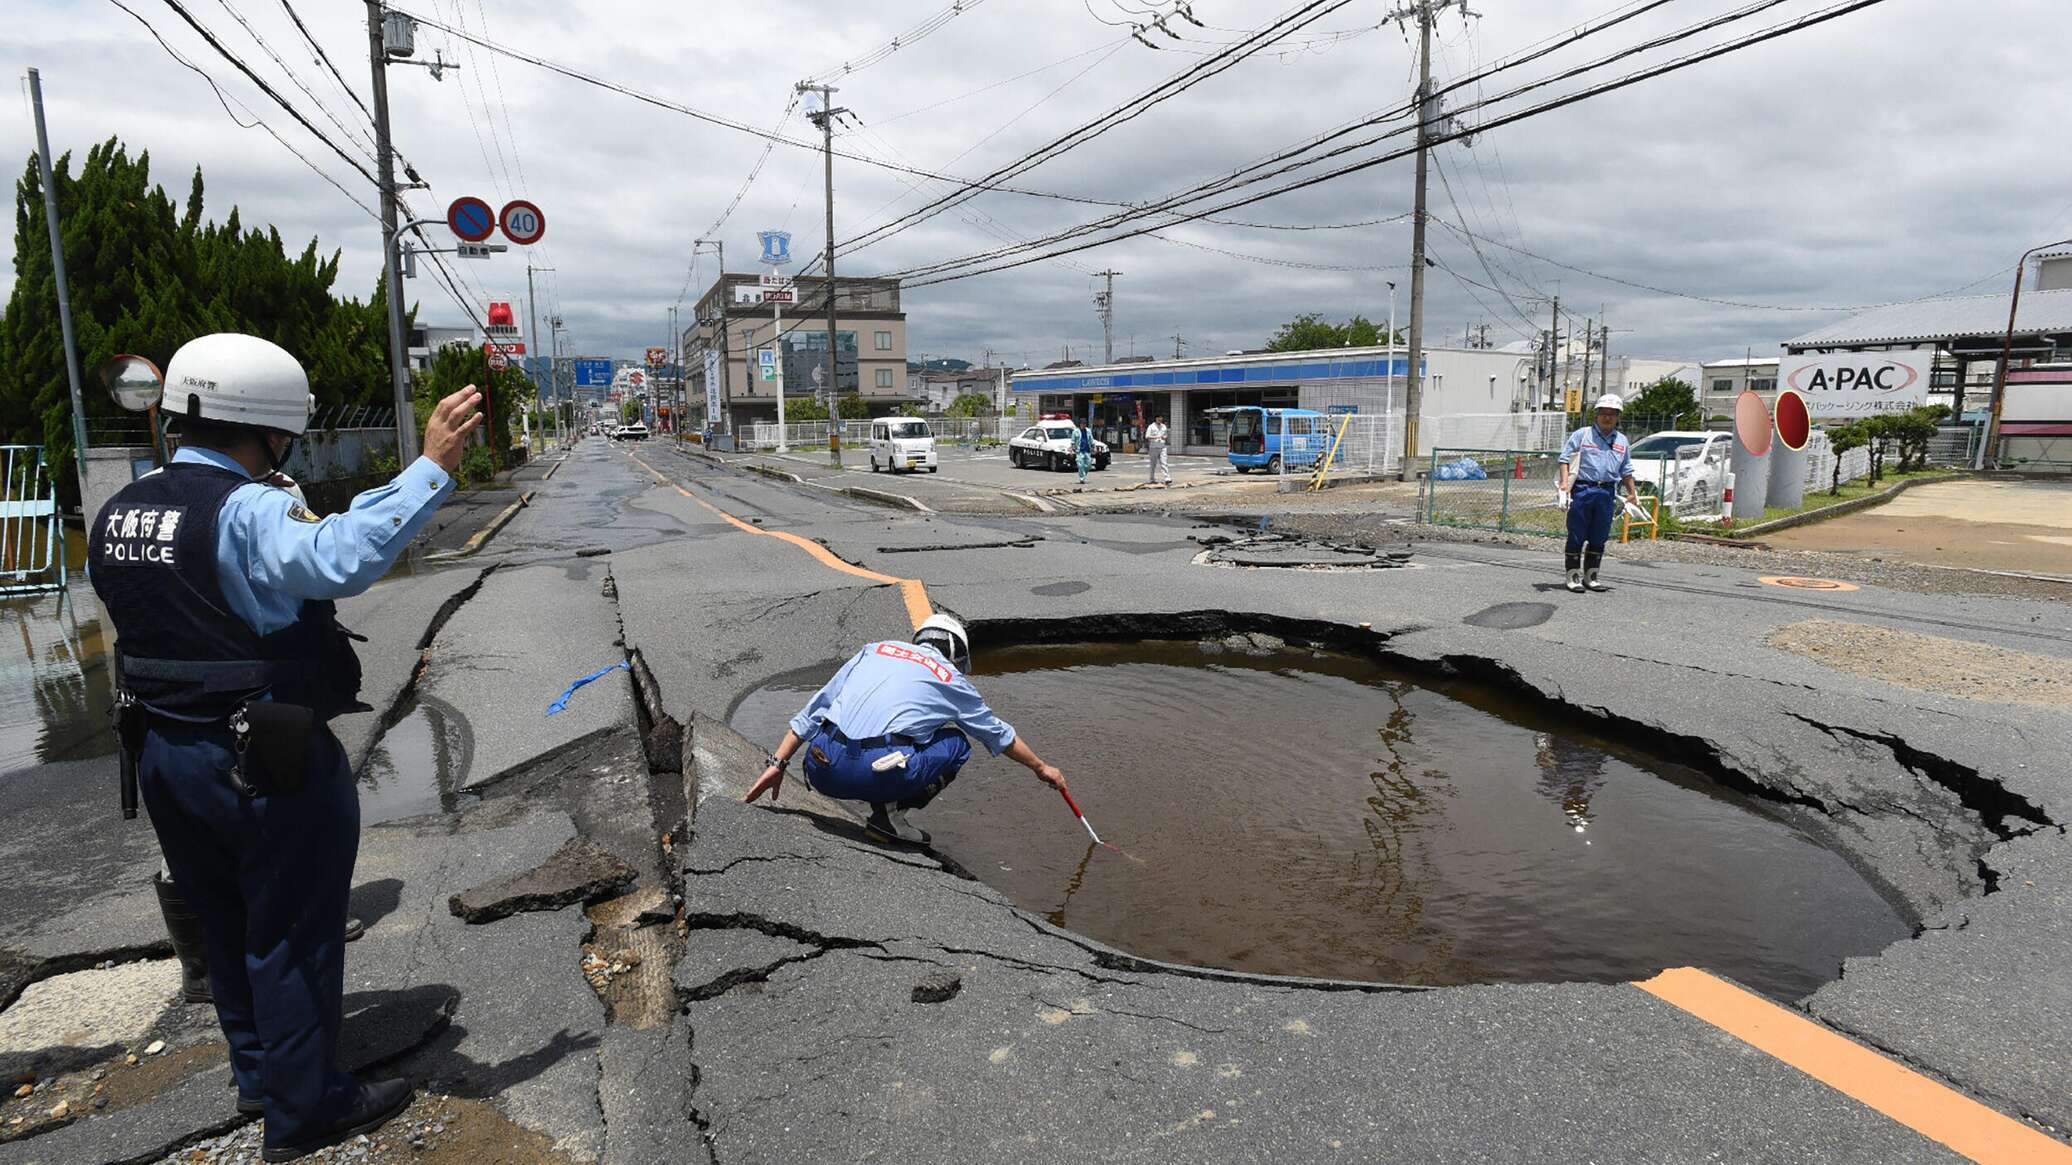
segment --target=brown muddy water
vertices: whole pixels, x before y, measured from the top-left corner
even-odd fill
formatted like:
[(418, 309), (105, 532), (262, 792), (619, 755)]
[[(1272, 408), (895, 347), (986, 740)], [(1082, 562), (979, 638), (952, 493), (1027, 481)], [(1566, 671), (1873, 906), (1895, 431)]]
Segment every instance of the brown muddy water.
[[(1706, 777), (1468, 685), (1422, 683), (1365, 658), (1304, 648), (1264, 651), (1192, 642), (1031, 646), (979, 653), (974, 679), (997, 711), (1064, 773), (1092, 824), (1136, 861), (1094, 847), (1058, 797), (1015, 764), (978, 753), (957, 781), (913, 821), (933, 834), (934, 847), (1032, 912), (1110, 945), (1152, 958), (1245, 971), (1419, 984), (1641, 979), (1669, 966), (1699, 965), (1785, 999), (1801, 997), (1837, 975), (1843, 958), (1873, 953), (1908, 933), (1908, 925), (1847, 862), (1770, 813), (1760, 801), (1724, 790)], [(732, 725), (767, 748), (833, 667), (783, 675), (743, 699)]]

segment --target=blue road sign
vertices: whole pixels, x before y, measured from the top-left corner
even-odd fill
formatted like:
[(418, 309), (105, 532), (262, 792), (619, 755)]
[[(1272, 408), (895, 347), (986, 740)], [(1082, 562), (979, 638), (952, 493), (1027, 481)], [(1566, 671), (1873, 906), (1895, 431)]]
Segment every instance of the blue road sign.
[(608, 359), (587, 359), (579, 358), (574, 360), (575, 382), (576, 387), (597, 388), (609, 388), (612, 383), (614, 372), (612, 361)]
[(763, 263), (777, 266), (788, 265), (791, 261), (789, 249), (791, 237), (787, 231), (764, 231), (757, 234), (762, 250), (759, 261)]
[(468, 242), (479, 242), (489, 237), (497, 222), (497, 216), (488, 203), (474, 196), (464, 196), (454, 200), (449, 207), (447, 222), (456, 236)]
[(1333, 404), (1327, 406), (1327, 414), (1336, 415), (1359, 414), (1359, 406), (1355, 404)]

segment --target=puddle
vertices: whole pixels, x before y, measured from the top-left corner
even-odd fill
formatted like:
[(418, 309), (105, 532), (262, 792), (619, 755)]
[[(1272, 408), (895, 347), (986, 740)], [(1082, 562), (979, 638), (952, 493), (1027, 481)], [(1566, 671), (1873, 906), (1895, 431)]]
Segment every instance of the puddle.
[(74, 594), (19, 598), (0, 603), (0, 691), (0, 774), (46, 763), (114, 755), (115, 741), (108, 719), (113, 697), (108, 645), (99, 608), (84, 580), (73, 582)]
[(461, 799), (456, 789), (468, 769), (474, 746), (472, 731), (466, 720), (448, 705), (432, 696), (418, 696), (407, 713), (389, 728), (367, 758), (359, 774), (362, 826), (455, 809)]
[[(1577, 732), (1551, 715), (1521, 711), (1470, 685), (1428, 685), (1351, 654), (1271, 647), (1265, 636), (1230, 642), (1056, 645), (981, 652), (976, 677), (994, 707), (1065, 773), (1091, 822), (1139, 863), (1094, 849), (1060, 800), (1013, 763), (979, 754), (934, 805), (914, 815), (942, 851), (1028, 909), (1094, 939), (1149, 957), (1246, 971), (1428, 984), (1511, 981), (1627, 981), (1679, 964), (1705, 967), (1782, 998), (1799, 998), (1835, 976), (1844, 957), (1873, 953), (1910, 932), (1905, 922), (1846, 862), (1748, 799), (1696, 773)], [(780, 677), (743, 700), (734, 727), (767, 747), (828, 673), (819, 669)]]

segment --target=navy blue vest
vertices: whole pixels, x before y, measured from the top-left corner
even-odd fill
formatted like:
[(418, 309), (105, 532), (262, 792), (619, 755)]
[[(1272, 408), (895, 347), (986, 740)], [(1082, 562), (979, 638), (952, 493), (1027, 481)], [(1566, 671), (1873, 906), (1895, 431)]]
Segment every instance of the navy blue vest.
[(116, 653), (122, 685), (152, 712), (178, 719), (206, 722), (225, 718), (243, 702), (260, 697), (311, 707), (324, 719), (358, 708), (360, 665), (330, 601), (304, 601), (295, 624), (263, 637), (230, 610), (217, 575), (218, 516), (231, 492), (250, 481), (242, 472), (185, 461), (144, 476), (118, 492), (101, 511), (88, 531), (91, 580), (117, 631)]

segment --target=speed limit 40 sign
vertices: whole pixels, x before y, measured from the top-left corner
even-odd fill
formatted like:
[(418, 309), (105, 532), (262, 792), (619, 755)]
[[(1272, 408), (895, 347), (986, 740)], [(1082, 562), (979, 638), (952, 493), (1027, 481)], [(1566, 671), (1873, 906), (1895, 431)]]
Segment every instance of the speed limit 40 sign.
[(526, 200), (513, 200), (503, 207), (499, 216), (499, 224), (504, 234), (515, 244), (528, 245), (536, 242), (543, 237), (545, 230), (545, 220), (543, 212), (534, 204)]

